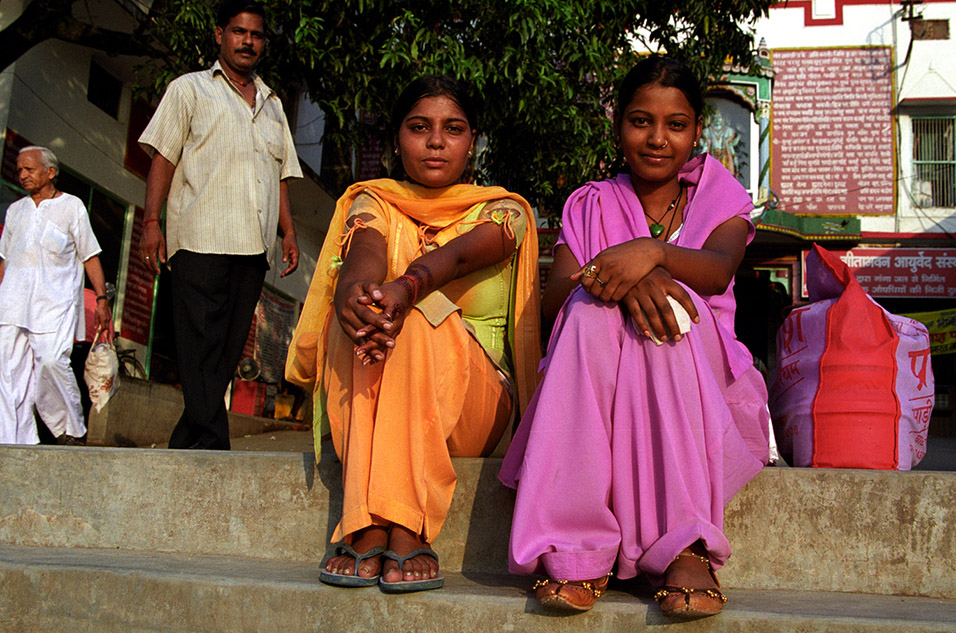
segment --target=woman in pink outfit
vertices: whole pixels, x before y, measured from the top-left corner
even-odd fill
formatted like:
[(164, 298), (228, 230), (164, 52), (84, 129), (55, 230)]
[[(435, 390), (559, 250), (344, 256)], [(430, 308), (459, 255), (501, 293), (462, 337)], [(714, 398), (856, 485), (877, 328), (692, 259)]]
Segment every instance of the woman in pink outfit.
[(768, 420), (766, 387), (746, 348), (734, 338), (733, 278), (753, 233), (750, 196), (720, 163), (707, 155), (689, 158), (701, 135), (703, 101), (697, 78), (681, 63), (654, 55), (638, 64), (625, 78), (619, 90), (614, 125), (629, 171), (614, 179), (586, 184), (568, 199), (543, 306), (545, 317), (555, 321), (541, 382), (506, 457), (499, 479), (518, 490), (509, 552), (512, 573), (548, 576), (536, 585), (538, 602), (553, 608), (584, 612), (603, 592), (613, 568), (624, 579), (643, 573), (661, 589), (655, 596), (666, 616), (697, 617), (719, 613), (725, 600), (713, 571), (727, 560), (731, 549), (722, 529), (724, 504), (768, 462)]

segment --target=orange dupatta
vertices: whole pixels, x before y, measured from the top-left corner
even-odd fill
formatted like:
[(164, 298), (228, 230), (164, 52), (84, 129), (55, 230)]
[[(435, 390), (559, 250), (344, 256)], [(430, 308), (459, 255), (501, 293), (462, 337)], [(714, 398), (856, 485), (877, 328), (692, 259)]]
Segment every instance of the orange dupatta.
[(390, 179), (380, 179), (353, 184), (339, 199), (317, 262), (313, 279), (288, 352), (285, 371), (287, 381), (313, 392), (313, 420), (317, 460), (320, 453), (320, 439), (330, 430), (321, 378), (326, 346), (325, 327), (329, 319), (343, 248), (336, 240), (347, 231), (345, 225), (349, 210), (356, 197), (363, 192), (373, 196), (387, 212), (404, 214), (424, 225), (442, 230), (468, 216), (476, 206), (495, 200), (507, 198), (517, 202), (525, 212), (528, 229), (517, 251), (512, 288), (513, 299), (509, 311), (508, 333), (520, 410), (524, 411), (536, 387), (538, 365), (540, 358), (538, 248), (534, 217), (529, 204), (520, 196), (501, 188), (461, 184), (439, 189), (433, 189)]

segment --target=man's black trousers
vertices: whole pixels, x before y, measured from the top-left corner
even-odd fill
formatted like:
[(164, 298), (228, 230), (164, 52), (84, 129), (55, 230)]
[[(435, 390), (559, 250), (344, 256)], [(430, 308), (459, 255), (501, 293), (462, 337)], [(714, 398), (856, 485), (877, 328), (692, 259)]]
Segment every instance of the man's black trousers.
[(229, 450), (230, 445), (227, 414), (224, 400), (225, 392), (233, 377), (249, 334), (254, 311), (262, 290), (267, 264), (265, 254), (251, 255), (206, 254), (180, 250), (170, 259), (173, 317), (179, 375), (184, 399), (184, 411), (170, 438), (169, 447)]

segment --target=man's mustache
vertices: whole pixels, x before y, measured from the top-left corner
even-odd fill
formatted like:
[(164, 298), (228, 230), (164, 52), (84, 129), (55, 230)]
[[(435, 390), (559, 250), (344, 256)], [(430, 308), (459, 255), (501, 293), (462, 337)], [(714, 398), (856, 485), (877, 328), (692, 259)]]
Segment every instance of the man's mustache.
[(257, 55), (256, 51), (252, 48), (248, 47), (242, 47), (233, 51), (238, 54), (249, 54), (255, 56)]

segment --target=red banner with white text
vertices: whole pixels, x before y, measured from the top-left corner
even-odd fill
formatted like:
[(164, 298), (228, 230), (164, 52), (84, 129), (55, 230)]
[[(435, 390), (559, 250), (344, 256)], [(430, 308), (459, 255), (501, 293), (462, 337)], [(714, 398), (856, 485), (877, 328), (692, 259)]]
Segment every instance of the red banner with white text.
[[(924, 248), (856, 248), (846, 251), (833, 251), (850, 269), (864, 290), (872, 297), (887, 298), (956, 298), (956, 249)], [(802, 263), (804, 267), (808, 251), (803, 251)], [(805, 286), (802, 295), (807, 296)]]

